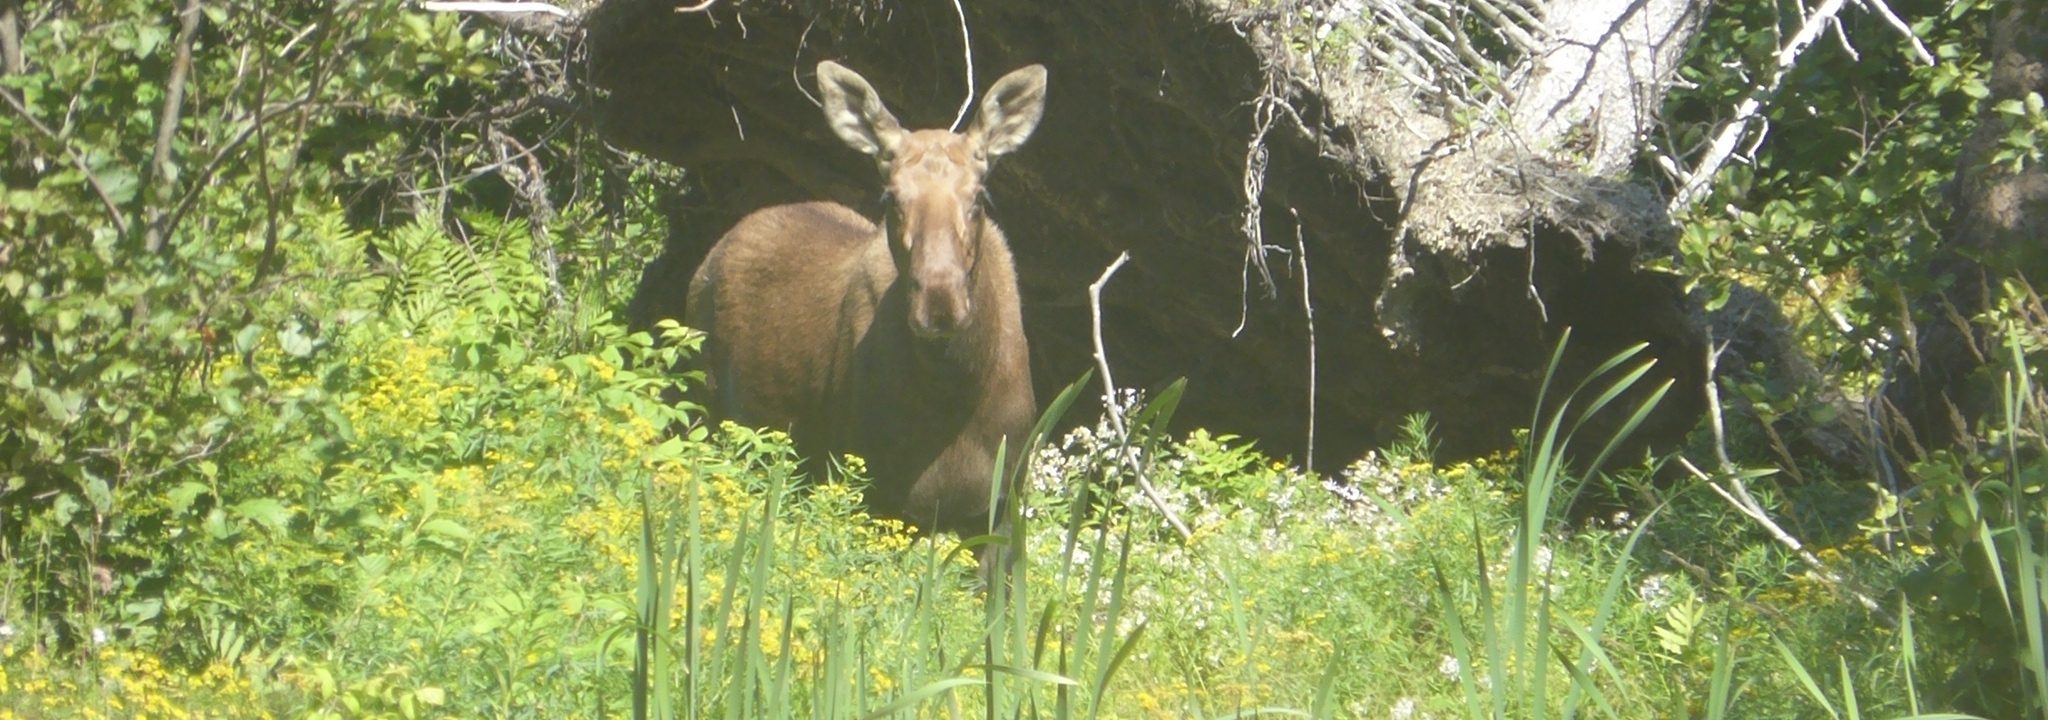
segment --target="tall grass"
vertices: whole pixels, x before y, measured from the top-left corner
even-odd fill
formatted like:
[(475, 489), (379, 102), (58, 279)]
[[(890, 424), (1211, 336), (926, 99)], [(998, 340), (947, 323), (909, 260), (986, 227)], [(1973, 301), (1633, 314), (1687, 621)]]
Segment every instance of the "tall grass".
[[(1067, 487), (1058, 512), (1033, 514), (1011, 501), (983, 537), (925, 539), (862, 568), (880, 595), (794, 596), (782, 565), (834, 530), (805, 526), (783, 507), (799, 498), (793, 462), (747, 462), (744, 447), (730, 466), (695, 468), (694, 474), (753, 473), (763, 495), (728, 541), (713, 541), (698, 488), (664, 499), (650, 483), (642, 488), (632, 708), (637, 718), (887, 718), (891, 717), (1088, 718), (1128, 716), (1134, 704), (1117, 696), (1149, 688), (1120, 681), (1136, 666), (1147, 684), (1180, 670), (1142, 659), (1159, 633), (1186, 638), (1185, 629), (1161, 626), (1163, 614), (1136, 615), (1138, 586), (1159, 581), (1160, 561), (1145, 557), (1179, 541), (1221, 602), (1206, 609), (1230, 654), (1259, 658), (1280, 629), (1301, 627), (1250, 608), (1256, 584), (1280, 577), (1193, 551), (1193, 542), (1144, 534), (1142, 500), (1115, 501), (1126, 472), (1165, 472), (1149, 463), (1168, 443), (1165, 429), (1179, 396), (1177, 387), (1130, 413), (1131, 435)], [(1567, 332), (1553, 353), (1516, 471), (1520, 486), (1505, 542), (1469, 515), (1470, 549), (1426, 560), (1437, 627), (1418, 629), (1448, 656), (1458, 714), (1474, 719), (1673, 716), (1745, 718), (1762, 706), (1860, 719), (1864, 707), (1846, 657), (1819, 673), (1801, 662), (1801, 652), (1773, 634), (1760, 654), (1738, 642), (1729, 612), (1718, 623), (1697, 609), (1688, 628), (1713, 637), (1697, 685), (1686, 685), (1678, 701), (1644, 678), (1644, 608), (1632, 604), (1638, 549), (1664, 512), (1658, 507), (1617, 537), (1619, 547), (1562, 601), (1552, 556), (1574, 542), (1561, 517), (1579, 487), (1599, 474), (1673, 387), (1643, 385), (1654, 367), (1641, 345), (1619, 352), (1567, 387), (1558, 374), (1571, 335)], [(1362, 712), (1338, 698), (1372, 696), (1409, 683), (1374, 685), (1359, 658), (1388, 650), (1333, 644), (1312, 666), (1287, 668), (1299, 705), (1272, 704), (1253, 697), (1219, 709), (1153, 709), (1149, 717), (1340, 717)], [(2012, 588), (2021, 623), (2039, 628), (2039, 600), (2048, 588), (2034, 543), (2020, 542), (2015, 553), (2024, 578)], [(1897, 645), (1911, 718), (1962, 718), (1919, 708), (1911, 616)], [(1032, 459), (1088, 381), (1085, 377), (1059, 394), (1019, 452)], [(1244, 663), (1239, 688), (1263, 688), (1254, 663)], [(990, 558), (977, 576), (966, 569), (976, 552)], [(1390, 502), (1378, 502), (1399, 523), (1414, 522)], [(2030, 391), (2021, 381), (2009, 394), (2017, 407)], [(766, 437), (728, 428), (742, 444)], [(1781, 688), (1780, 697), (1756, 698), (1757, 687)], [(882, 598), (877, 607), (853, 607), (859, 597)], [(1590, 427), (1617, 428), (1605, 437), (1589, 437)], [(2038, 637), (2031, 671), (2040, 673)], [(814, 655), (791, 649), (809, 641)]]
[[(1460, 608), (1464, 601), (1441, 566), (1436, 571), (1437, 590), (1455, 656), (1462, 670), (1458, 678), (1469, 718), (1548, 717), (1554, 710), (1560, 718), (1575, 718), (1588, 700), (1607, 717), (1624, 716), (1607, 697), (1596, 677), (1617, 674), (1602, 648), (1605, 626), (1617, 607), (1634, 547), (1652, 524), (1654, 513), (1632, 532), (1609, 574), (1590, 623), (1580, 624), (1553, 609), (1546, 544), (1567, 481), (1573, 440), (1588, 422), (1632, 390), (1654, 366), (1654, 359), (1636, 362), (1647, 346), (1640, 344), (1613, 355), (1566, 393), (1547, 417), (1543, 415), (1571, 336), (1568, 329), (1556, 345), (1538, 394), (1524, 458), (1524, 495), (1504, 578), (1497, 588), (1488, 571), (1489, 556), (1475, 527), (1476, 622), (1469, 629)], [(1666, 396), (1672, 384), (1668, 380), (1645, 396), (1580, 472), (1591, 478)], [(1565, 694), (1559, 707), (1552, 708), (1553, 671), (1564, 673)], [(1559, 625), (1578, 645), (1575, 656), (1560, 642), (1554, 625)], [(1584, 391), (1605, 384), (1576, 414), (1573, 407)]]

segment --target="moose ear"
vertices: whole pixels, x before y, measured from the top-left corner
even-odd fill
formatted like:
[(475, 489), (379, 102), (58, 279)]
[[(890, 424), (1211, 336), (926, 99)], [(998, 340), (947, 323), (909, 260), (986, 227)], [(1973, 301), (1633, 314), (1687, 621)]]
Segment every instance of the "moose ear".
[(993, 157), (1014, 151), (1028, 139), (1043, 115), (1048, 71), (1041, 65), (1032, 65), (1011, 72), (995, 83), (982, 100), (978, 116), (968, 132), (969, 136), (977, 139), (988, 156)]
[(823, 95), (823, 107), (831, 129), (848, 145), (870, 156), (882, 157), (893, 152), (903, 134), (899, 121), (886, 109), (872, 86), (859, 74), (827, 59), (817, 66), (818, 85)]

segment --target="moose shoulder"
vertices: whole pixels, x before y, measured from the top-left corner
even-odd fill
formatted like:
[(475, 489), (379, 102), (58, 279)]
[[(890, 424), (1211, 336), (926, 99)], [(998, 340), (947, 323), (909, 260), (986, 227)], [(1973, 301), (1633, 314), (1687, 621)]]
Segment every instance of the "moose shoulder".
[(987, 529), (997, 448), (1007, 442), (1013, 469), (1036, 413), (1012, 257), (1002, 233), (985, 213), (984, 178), (993, 159), (1021, 147), (1042, 116), (1047, 72), (1036, 64), (1005, 75), (983, 97), (977, 118), (965, 132), (903, 129), (862, 76), (828, 60), (816, 69), (826, 117), (837, 136), (878, 163), (888, 200), (880, 225), (839, 204), (817, 202), (768, 207), (745, 217), (719, 240), (695, 273), (687, 300), (688, 324), (707, 332), (703, 356), (712, 417), (789, 430), (800, 451), (813, 461), (838, 452), (863, 456), (874, 480), (867, 499), (872, 511), (930, 530), (977, 534)]

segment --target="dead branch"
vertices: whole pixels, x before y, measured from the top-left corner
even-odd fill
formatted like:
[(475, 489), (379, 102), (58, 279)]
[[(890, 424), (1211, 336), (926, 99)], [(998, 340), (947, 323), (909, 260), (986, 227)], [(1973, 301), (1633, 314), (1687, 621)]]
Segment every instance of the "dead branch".
[(29, 125), (59, 147), (63, 155), (83, 176), (105, 207), (118, 233), (124, 236), (128, 234), (128, 225), (124, 214), (98, 177), (80, 155), (54, 131), (35, 117), (12, 93), (0, 91), (0, 100), (4, 100), (8, 106), (23, 117)]
[[(1776, 96), (1801, 55), (1836, 19), (1846, 0), (1825, 0), (1804, 18), (1798, 31), (1781, 45), (1774, 55), (1774, 62), (1769, 79), (1757, 85), (1736, 107), (1731, 117), (1720, 126), (1698, 164), (1689, 171), (1681, 171), (1677, 178), (1678, 189), (1666, 207), (1671, 216), (1679, 216), (1702, 197), (1719, 170), (1734, 154), (1736, 145), (1758, 118), (1765, 103)], [(1676, 162), (1662, 164), (1675, 168)]]
[(437, 12), (459, 12), (489, 14), (511, 14), (540, 13), (566, 18), (572, 16), (568, 11), (544, 2), (508, 2), (479, 0), (471, 1), (439, 0), (425, 0), (419, 4), (422, 10)]
[(1317, 356), (1313, 304), (1311, 299), (1308, 258), (1303, 235), (1301, 219), (1297, 209), (1289, 207), (1295, 225), (1296, 257), (1301, 274), (1301, 296), (1306, 327), (1308, 350), (1308, 374), (1307, 381), (1308, 403), (1305, 456), (1303, 466), (1313, 472), (1315, 451), (1317, 395)]
[(1129, 252), (1121, 253), (1104, 271), (1095, 283), (1089, 286), (1092, 327), (1096, 361), (1104, 389), (1104, 405), (1113, 431), (1118, 437), (1118, 459), (1138, 485), (1141, 492), (1163, 516), (1184, 541), (1192, 539), (1192, 533), (1163, 501), (1137, 462), (1136, 455), (1132, 450), (1129, 429), (1115, 404), (1116, 388), (1113, 381), (1102, 337), (1101, 292), (1115, 272), (1129, 260)]
[(1727, 453), (1722, 406), (1717, 383), (1717, 360), (1722, 348), (1713, 348), (1711, 342), (1706, 354), (1706, 390), (1709, 398), (1708, 411), (1718, 469), (1717, 474), (1711, 476), (1703, 472), (1682, 455), (1677, 457), (1678, 463), (1713, 492), (1728, 502), (1739, 512), (1757, 523), (1776, 541), (1787, 548), (1814, 572), (1814, 576), (1824, 584), (1851, 597), (1889, 626), (1896, 626), (1896, 621), (1878, 602), (1862, 589), (1851, 586), (1851, 581), (1833, 570), (1772, 519), (1748, 488), (1743, 474), (1738, 471)]
[(953, 123), (950, 129), (958, 133), (975, 98), (975, 89), (972, 44), (964, 9), (959, 0), (952, 0), (960, 23), (960, 30), (963, 48), (966, 91)]

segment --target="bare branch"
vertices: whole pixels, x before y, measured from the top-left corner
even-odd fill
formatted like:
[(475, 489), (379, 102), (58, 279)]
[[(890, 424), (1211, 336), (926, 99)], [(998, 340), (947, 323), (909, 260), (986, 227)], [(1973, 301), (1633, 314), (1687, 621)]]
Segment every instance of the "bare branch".
[(419, 5), (422, 10), (433, 12), (460, 12), (486, 14), (511, 14), (540, 13), (566, 18), (571, 17), (571, 12), (544, 2), (524, 1), (520, 2), (477, 0), (423, 0)]
[(1893, 627), (1897, 621), (1871, 596), (1859, 588), (1850, 586), (1850, 580), (1826, 566), (1819, 558), (1773, 520), (1748, 489), (1742, 473), (1738, 472), (1727, 453), (1722, 405), (1717, 382), (1717, 361), (1722, 348), (1714, 348), (1710, 339), (1706, 359), (1706, 376), (1705, 387), (1709, 398), (1708, 411), (1718, 469), (1717, 475), (1709, 476), (1681, 455), (1677, 459), (1678, 463), (1713, 492), (1728, 502), (1739, 512), (1748, 517), (1813, 570), (1815, 576), (1825, 584), (1856, 599), (1866, 610)]
[[(1129, 259), (1129, 254), (1127, 250), (1118, 256), (1089, 287), (1093, 337), (1094, 357), (1101, 375), (1106, 395), (1114, 395), (1115, 387), (1108, 362), (1102, 334), (1101, 307), (1100, 296), (1102, 290), (1110, 279)], [(1111, 422), (1114, 429), (1121, 434), (1124, 430), (1122, 418), (1112, 413)]]
[(1304, 240), (1300, 215), (1295, 208), (1289, 207), (1295, 225), (1296, 257), (1300, 269), (1302, 298), (1308, 345), (1308, 407), (1304, 467), (1313, 473), (1314, 463), (1317, 400), (1317, 359), (1316, 336), (1310, 288), (1308, 257)]
[(13, 110), (19, 114), (36, 130), (58, 146), (66, 158), (84, 177), (88, 185), (102, 201), (118, 233), (124, 236), (128, 233), (128, 224), (118, 204), (111, 196), (97, 176), (78, 153), (55, 132), (35, 117), (12, 93), (0, 91), (0, 100), (4, 100)]
[(703, 0), (692, 6), (679, 6), (673, 11), (679, 14), (686, 13), (693, 13), (707, 11), (717, 0)]
[(1698, 165), (1678, 178), (1678, 190), (1667, 206), (1667, 211), (1675, 218), (1700, 199), (1719, 170), (1731, 157), (1737, 144), (1760, 113), (1765, 102), (1775, 96), (1800, 56), (1836, 18), (1846, 0), (1824, 0), (1813, 12), (1805, 17), (1798, 31), (1774, 53), (1775, 63), (1769, 80), (1757, 86), (1736, 108), (1731, 118), (1720, 127)]
[(1878, 15), (1889, 25), (1906, 38), (1913, 50), (1917, 59), (1924, 65), (1933, 66), (1937, 61), (1916, 33), (1882, 0), (1857, 0), (1857, 4)]
[[(257, 287), (269, 272), (274, 262), (280, 238), (278, 218), (278, 198), (270, 178), (269, 137), (259, 111), (255, 131), (258, 182), (263, 198), (266, 214), (266, 229), (264, 245), (248, 286), (252, 288)], [(257, 72), (257, 103), (267, 96), (270, 89), (270, 63), (260, 63)]]
[(804, 30), (799, 37), (796, 50), (791, 62), (791, 81), (804, 96), (810, 101), (813, 106), (822, 107), (822, 102), (806, 88), (799, 75), (798, 71), (802, 55), (807, 45), (808, 36), (816, 24), (818, 18), (814, 17), (806, 25)]
[[(177, 205), (160, 224), (168, 234), (196, 204), (203, 190), (211, 188), (211, 179), (234, 153), (255, 134), (260, 124), (283, 114), (297, 110), (312, 103), (310, 95), (258, 114), (226, 142), (221, 145), (220, 149), (189, 185)], [(308, 92), (318, 92), (317, 87)]]
[(960, 23), (960, 28), (963, 46), (966, 92), (950, 130), (959, 131), (975, 98), (974, 68), (971, 39), (961, 0), (952, 0)]
[(1101, 292), (1111, 278), (1129, 259), (1128, 251), (1121, 253), (1089, 288), (1095, 360), (1102, 378), (1105, 409), (1113, 430), (1118, 436), (1118, 459), (1138, 485), (1141, 492), (1163, 516), (1184, 541), (1191, 539), (1192, 533), (1163, 501), (1138, 465), (1131, 446), (1129, 429), (1115, 404), (1116, 388), (1112, 378), (1102, 335)]

